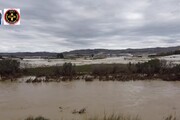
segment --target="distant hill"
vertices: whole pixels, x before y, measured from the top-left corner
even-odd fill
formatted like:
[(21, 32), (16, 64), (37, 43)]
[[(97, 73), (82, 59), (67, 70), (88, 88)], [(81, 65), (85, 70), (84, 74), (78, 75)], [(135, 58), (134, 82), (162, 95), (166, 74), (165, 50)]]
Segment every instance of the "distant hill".
[[(67, 52), (61, 52), (65, 55), (89, 55), (101, 53), (106, 54), (121, 54), (125, 53), (138, 54), (158, 54), (163, 53), (170, 52), (178, 50), (180, 50), (180, 46), (177, 46), (173, 47), (161, 47), (151, 48), (135, 49), (126, 49), (118, 50), (102, 49), (91, 49), (75, 50)], [(52, 52), (17, 52), (15, 53), (0, 53), (0, 56), (15, 56), (19, 57), (32, 56), (49, 57), (53, 57), (57, 56), (58, 53)]]
[(75, 50), (67, 52), (63, 52), (63, 54), (67, 55), (71, 55), (70, 54), (72, 55), (74, 54), (78, 55), (76, 54), (84, 55), (88, 55), (100, 53), (109, 54), (120, 54), (124, 53), (139, 54), (157, 54), (169, 52), (177, 50), (180, 50), (180, 46), (175, 46), (177, 47), (161, 47), (151, 48), (135, 49), (131, 49), (117, 50), (101, 49), (89, 49), (79, 50)]
[(31, 56), (29, 57), (34, 56), (39, 56), (43, 57), (50, 56), (56, 56), (57, 54), (58, 53), (44, 52), (17, 52), (15, 53), (0, 53), (0, 56), (17, 56), (18, 57)]

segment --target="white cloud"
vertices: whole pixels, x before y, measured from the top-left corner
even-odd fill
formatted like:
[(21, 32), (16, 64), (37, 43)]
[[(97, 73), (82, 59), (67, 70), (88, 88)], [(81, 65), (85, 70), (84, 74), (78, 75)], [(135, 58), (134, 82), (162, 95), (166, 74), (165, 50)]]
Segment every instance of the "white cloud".
[(180, 37), (179, 33), (180, 29), (180, 6), (179, 8), (180, 2), (177, 0), (157, 0), (155, 1), (149, 0), (97, 0), (99, 1), (87, 0), (34, 0), (29, 1), (19, 0), (15, 1), (9, 0), (4, 1), (0, 1), (0, 8), (21, 8), (21, 26), (16, 27), (6, 26), (0, 26), (0, 52), (33, 51), (53, 51), (58, 52), (75, 49), (96, 48), (116, 49), (149, 47), (168, 46), (180, 45)]

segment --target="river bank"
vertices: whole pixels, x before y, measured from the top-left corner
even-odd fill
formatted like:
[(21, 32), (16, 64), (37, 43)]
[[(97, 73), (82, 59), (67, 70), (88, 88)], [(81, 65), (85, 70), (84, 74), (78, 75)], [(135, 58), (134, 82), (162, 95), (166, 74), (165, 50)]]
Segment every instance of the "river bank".
[[(15, 78), (13, 77), (4, 78), (0, 80), (2, 82), (6, 81), (15, 82), (33, 83), (41, 83), (56, 82), (71, 81), (82, 80), (87, 82), (98, 81), (139, 81), (154, 80), (171, 81), (180, 81), (172, 78), (167, 80), (162, 75), (161, 77), (158, 75), (149, 76), (146, 74), (134, 74), (130, 75), (126, 74), (121, 74), (119, 75), (114, 75), (100, 76), (84, 75), (70, 76), (72, 77), (66, 76), (60, 76), (56, 77), (42, 76), (24, 76)], [(161, 78), (162, 77), (164, 78)]]
[[(101, 81), (110, 81), (108, 80), (117, 81), (141, 80), (152, 79), (158, 79), (170, 81), (179, 81), (180, 79), (180, 65), (172, 65), (166, 62), (167, 61), (163, 61), (156, 59), (154, 59), (147, 62), (134, 64), (130, 63), (128, 64), (100, 64), (86, 65), (78, 66), (74, 65), (71, 63), (64, 63), (63, 66), (38, 67), (36, 68), (28, 68), (20, 69), (19, 67), (19, 63), (16, 61), (0, 61), (0, 81), (2, 81), (9, 80), (14, 81), (18, 78), (24, 76), (35, 76), (35, 78), (31, 78), (26, 82), (57, 82), (64, 81), (79, 80), (83, 79), (86, 81), (92, 81), (95, 79), (97, 79)], [(43, 79), (41, 78), (44, 77)]]

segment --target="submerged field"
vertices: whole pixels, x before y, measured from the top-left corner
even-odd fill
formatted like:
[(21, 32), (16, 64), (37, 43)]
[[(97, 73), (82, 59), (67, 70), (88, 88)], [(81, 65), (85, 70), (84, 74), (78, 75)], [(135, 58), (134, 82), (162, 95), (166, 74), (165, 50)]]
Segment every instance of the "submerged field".
[[(151, 59), (152, 58), (144, 57), (133, 57), (129, 56), (127, 57), (113, 57), (102, 59), (97, 59), (93, 60), (83, 59), (82, 58), (78, 59), (47, 59), (25, 59), (21, 61), (21, 67), (24, 68), (38, 67), (53, 66), (61, 66), (66, 62), (70, 62), (79, 66), (80, 65), (98, 64), (128, 64), (130, 62), (132, 63), (145, 62)], [(157, 57), (157, 58), (171, 62), (176, 64), (180, 64), (180, 55), (169, 55), (171, 56)]]

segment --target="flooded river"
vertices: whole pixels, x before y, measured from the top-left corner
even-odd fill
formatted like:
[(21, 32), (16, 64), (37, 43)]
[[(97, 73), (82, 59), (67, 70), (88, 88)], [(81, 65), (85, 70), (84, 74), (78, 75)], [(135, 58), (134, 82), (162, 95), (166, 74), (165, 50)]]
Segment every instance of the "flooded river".
[[(170, 114), (176, 114), (176, 116), (180, 118), (180, 82), (166, 82), (156, 80), (158, 81), (147, 81), (125, 82), (112, 82), (114, 81), (105, 82), (93, 81), (95, 82), (75, 81), (70, 82), (50, 83), (44, 83), (32, 84), (20, 83), (0, 82), (0, 120), (22, 120), (29, 116), (37, 116), (41, 115), (45, 117), (49, 118), (53, 120), (70, 120), (73, 118), (78, 120), (94, 116), (102, 116), (105, 114), (110, 114), (114, 113), (117, 114), (121, 113), (127, 115), (139, 115), (144, 120), (162, 120), (162, 118)], [(86, 113), (82, 115), (76, 114), (71, 114), (74, 109), (78, 110), (86, 107)], [(58, 108), (61, 106), (62, 110)]]

